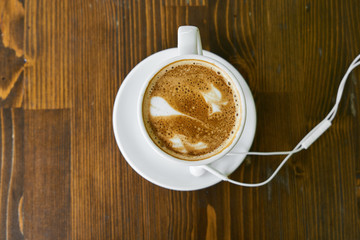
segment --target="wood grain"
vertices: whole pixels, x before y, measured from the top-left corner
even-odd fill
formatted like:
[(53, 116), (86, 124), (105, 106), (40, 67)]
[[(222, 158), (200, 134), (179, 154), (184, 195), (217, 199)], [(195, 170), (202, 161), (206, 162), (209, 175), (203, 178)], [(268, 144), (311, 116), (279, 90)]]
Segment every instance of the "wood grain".
[[(259, 188), (251, 189), (223, 183), (199, 191), (181, 192), (164, 189), (145, 180), (129, 166), (116, 146), (112, 128), (112, 108), (117, 91), (126, 76), (137, 63), (155, 52), (177, 46), (177, 28), (181, 25), (196, 25), (200, 29), (203, 48), (217, 54), (232, 63), (245, 78), (254, 96), (257, 109), (257, 130), (252, 151), (289, 150), (329, 112), (334, 103), (338, 85), (352, 59), (360, 52), (359, 1), (351, 0), (288, 1), (284, 0), (265, 1), (215, 0), (133, 0), (125, 1), (71, 0), (55, 1), (7, 0), (0, 2), (0, 102), (1, 136), (0, 195), (0, 239), (286, 239), (360, 239), (360, 121), (359, 116), (360, 70), (356, 70), (350, 76), (333, 126), (308, 150), (293, 156), (270, 184)], [(251, 156), (229, 177), (243, 182), (260, 182), (270, 176), (283, 157), (261, 157)]]
[(24, 8), (22, 3), (16, 0), (11, 0), (7, 1), (1, 1), (0, 6), (0, 55), (2, 59), (0, 62), (0, 107), (21, 107), (23, 102), (24, 82), (24, 74), (23, 76), (25, 62), (23, 50), (24, 36)]
[(71, 211), (70, 180), (70, 110), (27, 110), (24, 115), (24, 164), (25, 168), (24, 179), (24, 197), (23, 201), (24, 223), (24, 233), (25, 239), (69, 239), (71, 232), (71, 226), (70, 215)]
[(17, 57), (16, 53), (13, 49), (7, 48), (0, 42), (0, 56), (7, 59), (5, 61), (1, 61), (0, 64), (0, 107), (8, 107), (6, 108), (15, 107), (21, 107), (23, 102), (24, 82), (24, 74), (23, 74), (25, 62), (23, 57)]
[(0, 239), (24, 239), (23, 232), (21, 226), (23, 220), (18, 213), (21, 206), (21, 198), (23, 197), (24, 189), (24, 172), (25, 168), (24, 166), (23, 149), (24, 115), (22, 110), (6, 109), (0, 109), (1, 130), (1, 161), (0, 170), (1, 168), (0, 182)]
[(72, 26), (77, 24), (73, 18), (71, 9), (68, 1), (33, 1), (27, 0), (25, 3), (25, 25), (23, 30), (25, 38), (24, 43), (24, 52), (27, 63), (24, 74), (26, 85), (24, 96), (24, 109), (52, 109), (67, 108), (71, 106), (71, 81), (76, 79), (69, 76), (73, 73), (72, 66), (73, 62), (72, 53), (74, 45), (70, 45), (72, 41), (69, 34)]
[(24, 9), (24, 5), (21, 1), (15, 0), (8, 0), (0, 2), (0, 28), (2, 33), (1, 36), (4, 47), (12, 49), (15, 51), (17, 57), (20, 57), (24, 55), (24, 50), (23, 46), (24, 42), (24, 16), (25, 14)]

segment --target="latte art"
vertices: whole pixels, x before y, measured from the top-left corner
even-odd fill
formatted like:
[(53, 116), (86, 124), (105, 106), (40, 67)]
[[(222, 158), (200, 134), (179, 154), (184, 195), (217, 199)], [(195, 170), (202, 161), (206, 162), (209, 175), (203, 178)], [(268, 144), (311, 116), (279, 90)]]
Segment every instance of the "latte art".
[(144, 95), (142, 110), (145, 127), (150, 137), (157, 146), (165, 152), (174, 157), (185, 160), (192, 161), (202, 160), (217, 154), (231, 144), (240, 126), (241, 120), (241, 111), (240, 96), (231, 79), (219, 68), (209, 63), (199, 60), (181, 60), (165, 67), (156, 74), (149, 83)]
[(210, 105), (211, 105), (211, 114), (215, 113), (216, 112), (221, 112), (220, 108), (222, 107), (219, 105), (226, 105), (227, 103), (227, 101), (222, 101), (222, 95), (220, 91), (213, 86), (213, 84), (211, 84), (211, 88), (209, 92), (202, 93), (202, 95), (207, 103)]

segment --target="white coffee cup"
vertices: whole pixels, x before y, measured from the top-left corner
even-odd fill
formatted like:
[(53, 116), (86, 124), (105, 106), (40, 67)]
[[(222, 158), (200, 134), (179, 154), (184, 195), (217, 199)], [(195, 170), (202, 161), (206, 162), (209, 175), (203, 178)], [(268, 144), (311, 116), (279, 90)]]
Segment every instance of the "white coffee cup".
[[(221, 158), (230, 152), (231, 150), (236, 144), (241, 136), (244, 128), (246, 117), (246, 106), (244, 94), (238, 80), (233, 73), (220, 62), (214, 59), (202, 55), (202, 48), (200, 34), (198, 28), (193, 26), (181, 26), (178, 30), (178, 51), (179, 55), (177, 57), (166, 59), (162, 62), (156, 65), (152, 74), (146, 77), (147, 79), (140, 93), (138, 100), (137, 113), (139, 126), (144, 137), (152, 148), (164, 159), (188, 166), (196, 166), (209, 164)], [(143, 118), (142, 105), (145, 92), (149, 83), (153, 78), (161, 69), (170, 64), (182, 60), (195, 60), (203, 60), (204, 61), (214, 65), (219, 68), (229, 76), (233, 84), (238, 91), (240, 96), (241, 112), (241, 121), (240, 126), (235, 134), (231, 143), (219, 153), (203, 160), (193, 161), (188, 161), (171, 156), (157, 146), (150, 137), (146, 129)]]

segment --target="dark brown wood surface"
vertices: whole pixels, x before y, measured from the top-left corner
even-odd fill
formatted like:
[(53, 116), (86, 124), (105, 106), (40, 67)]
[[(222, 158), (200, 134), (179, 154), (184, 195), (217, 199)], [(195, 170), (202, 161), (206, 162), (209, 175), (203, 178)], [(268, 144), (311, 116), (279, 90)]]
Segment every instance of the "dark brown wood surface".
[[(0, 0), (0, 239), (260, 239), (360, 239), (360, 69), (351, 74), (333, 125), (310, 149), (293, 156), (272, 182), (263, 187), (251, 189), (222, 183), (200, 191), (180, 192), (161, 188), (143, 179), (127, 164), (117, 147), (112, 128), (112, 109), (116, 94), (124, 78), (135, 65), (150, 54), (177, 45), (177, 27), (187, 24), (199, 26), (204, 47), (230, 61), (247, 80), (255, 99), (258, 117), (258, 125), (252, 151), (288, 150), (295, 146), (300, 139), (328, 113), (334, 103), (338, 85), (349, 64), (360, 51), (360, 0), (270, 0), (172, 0), (125, 0)], [(234, 179), (247, 182), (261, 182), (273, 172), (283, 157), (253, 157), (247, 157), (242, 166), (230, 176)]]

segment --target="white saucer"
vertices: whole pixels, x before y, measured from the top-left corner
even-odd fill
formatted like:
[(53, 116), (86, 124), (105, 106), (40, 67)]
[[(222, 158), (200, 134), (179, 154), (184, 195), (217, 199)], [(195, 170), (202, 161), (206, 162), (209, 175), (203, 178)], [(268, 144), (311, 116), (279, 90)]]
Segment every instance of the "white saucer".
[[(124, 157), (129, 164), (136, 172), (149, 181), (157, 185), (168, 189), (185, 191), (202, 189), (214, 185), (222, 180), (209, 173), (196, 177), (191, 174), (188, 167), (162, 159), (147, 143), (140, 130), (137, 119), (137, 103), (141, 88), (147, 76), (153, 72), (154, 65), (165, 59), (174, 57), (178, 55), (177, 47), (158, 52), (148, 57), (139, 63), (127, 76), (124, 80), (117, 94), (114, 105), (113, 116), (113, 125), (115, 137), (118, 145)], [(256, 126), (256, 111), (253, 97), (247, 84), (240, 74), (230, 63), (218, 56), (207, 51), (203, 51), (204, 55), (219, 61), (232, 71), (242, 87), (246, 101), (247, 114), (243, 133), (238, 142), (235, 146), (232, 151), (245, 152), (249, 150), (254, 138)], [(244, 159), (246, 155), (227, 155), (210, 165), (226, 175), (230, 174), (237, 169)]]

